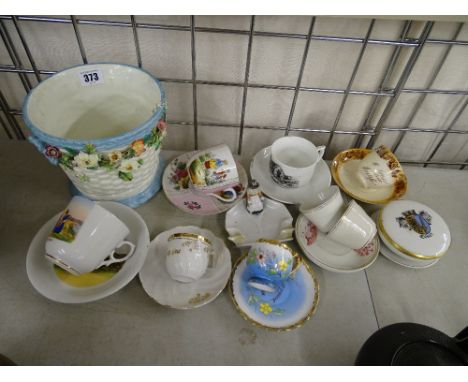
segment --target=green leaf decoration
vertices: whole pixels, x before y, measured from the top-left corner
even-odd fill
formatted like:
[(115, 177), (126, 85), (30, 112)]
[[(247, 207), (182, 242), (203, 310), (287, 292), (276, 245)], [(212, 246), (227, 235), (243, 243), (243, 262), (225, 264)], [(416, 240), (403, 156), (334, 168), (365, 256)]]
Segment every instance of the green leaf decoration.
[(283, 315), (285, 311), (284, 309), (276, 308), (274, 309), (273, 309), (271, 313), (273, 313), (275, 315)]
[(68, 156), (69, 155), (73, 157), (79, 154), (79, 151), (69, 148), (64, 148), (62, 152), (62, 155), (64, 155), (64, 151), (68, 152)]
[(84, 182), (88, 182), (90, 179), (87, 175), (83, 174), (79, 176), (80, 181)]
[(131, 147), (122, 152), (122, 155), (123, 159), (129, 159), (134, 158), (136, 154), (134, 150)]
[(94, 145), (92, 144), (87, 144), (86, 143), (84, 152), (88, 154), (94, 154), (96, 153), (96, 149)]
[(269, 269), (268, 273), (271, 275), (274, 275), (278, 273), (279, 272), (275, 269)]
[(62, 156), (59, 159), (59, 163), (70, 169), (73, 169), (73, 156), (70, 155), (66, 152), (62, 152)]
[(127, 172), (119, 171), (118, 175), (122, 180), (127, 181), (131, 181), (133, 178), (133, 176), (131, 172)]
[(137, 162), (141, 165), (143, 165), (144, 162), (143, 159), (138, 159)]

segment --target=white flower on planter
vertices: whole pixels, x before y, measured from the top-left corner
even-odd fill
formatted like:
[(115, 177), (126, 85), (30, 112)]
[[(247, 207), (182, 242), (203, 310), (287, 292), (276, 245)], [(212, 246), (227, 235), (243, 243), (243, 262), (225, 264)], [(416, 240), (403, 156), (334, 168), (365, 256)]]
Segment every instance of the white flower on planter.
[(119, 166), (119, 171), (126, 172), (131, 172), (136, 169), (140, 166), (137, 160), (138, 159), (132, 158), (130, 159), (126, 159), (122, 161), (120, 167)]
[(78, 166), (80, 168), (94, 168), (98, 166), (98, 163), (99, 159), (97, 154), (89, 154), (81, 152), (74, 158), (74, 164)]
[(108, 155), (108, 159), (109, 159), (111, 163), (115, 163), (121, 160), (122, 156), (122, 153), (119, 151), (114, 151), (109, 154)]

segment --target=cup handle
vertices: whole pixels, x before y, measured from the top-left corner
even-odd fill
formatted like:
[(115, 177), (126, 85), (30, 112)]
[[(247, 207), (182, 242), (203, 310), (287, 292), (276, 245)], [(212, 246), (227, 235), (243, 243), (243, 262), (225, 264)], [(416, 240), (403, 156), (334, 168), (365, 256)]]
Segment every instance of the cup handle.
[(125, 257), (121, 258), (117, 258), (114, 256), (115, 250), (115, 249), (112, 252), (108, 257), (110, 258), (108, 260), (104, 260), (98, 267), (107, 266), (113, 263), (121, 262), (125, 261), (132, 256), (136, 247), (134, 244), (128, 241), (122, 241), (116, 248), (118, 248), (124, 245), (128, 245), (130, 247), (130, 251), (129, 252)]
[(248, 280), (247, 284), (251, 287), (267, 293), (273, 293), (275, 292), (277, 288), (270, 282), (261, 278), (257, 277), (252, 277)]
[(294, 261), (292, 269), (290, 274), (289, 277), (294, 277), (295, 272), (297, 271), (302, 263), (302, 259), (298, 253), (294, 251), (293, 255)]
[(318, 156), (319, 156), (318, 160), (321, 160), (322, 159), (325, 152), (326, 146), (321, 145), (323, 146), (318, 146), (317, 148)]
[(225, 198), (215, 193), (211, 193), (207, 195), (213, 196), (218, 199), (224, 202), (231, 202), (237, 199), (237, 195), (236, 191), (232, 188), (226, 188), (223, 192), (229, 191), (232, 193), (232, 197), (228, 198)]

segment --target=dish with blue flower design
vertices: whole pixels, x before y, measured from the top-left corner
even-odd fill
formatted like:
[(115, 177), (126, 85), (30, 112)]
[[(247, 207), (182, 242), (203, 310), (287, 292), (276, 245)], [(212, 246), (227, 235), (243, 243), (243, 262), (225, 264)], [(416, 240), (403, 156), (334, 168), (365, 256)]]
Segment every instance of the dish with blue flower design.
[(273, 288), (259, 288), (254, 286), (252, 282), (255, 277), (247, 265), (247, 256), (244, 255), (235, 263), (229, 285), (230, 292), (233, 303), (243, 318), (255, 325), (264, 328), (277, 331), (288, 331), (302, 326), (316, 311), (319, 299), (319, 286), (318, 281), (310, 265), (304, 262), (299, 267), (292, 278), (276, 283)]

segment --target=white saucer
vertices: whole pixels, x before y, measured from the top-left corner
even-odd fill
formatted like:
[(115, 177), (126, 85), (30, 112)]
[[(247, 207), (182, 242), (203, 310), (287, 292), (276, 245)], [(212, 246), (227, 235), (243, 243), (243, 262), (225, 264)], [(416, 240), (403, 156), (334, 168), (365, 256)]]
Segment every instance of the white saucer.
[(419, 260), (409, 258), (404, 260), (401, 256), (395, 254), (386, 246), (384, 242), (381, 242), (380, 253), (389, 260), (395, 263), (407, 268), (418, 269), (424, 269), (432, 266), (436, 264), (440, 259), (436, 259), (423, 262)]
[(30, 244), (26, 260), (27, 275), (34, 288), (42, 295), (54, 301), (65, 303), (83, 303), (98, 300), (113, 294), (128, 284), (139, 272), (146, 258), (149, 244), (149, 233), (146, 224), (137, 212), (125, 205), (113, 202), (99, 202), (100, 205), (114, 214), (128, 226), (130, 233), (127, 239), (136, 245), (136, 249), (133, 255), (128, 259), (120, 270), (109, 280), (101, 284), (90, 287), (73, 287), (61, 281), (54, 270), (53, 264), (44, 258), (45, 241), (59, 217), (60, 213), (51, 218), (37, 233)]
[(315, 312), (318, 304), (319, 296), (319, 287), (317, 279), (311, 267), (305, 261), (300, 265), (295, 273), (294, 278), (286, 282), (282, 295), (277, 302), (273, 302), (268, 295), (262, 292), (249, 286), (248, 281), (251, 276), (246, 260), (246, 254), (238, 259), (235, 265), (229, 286), (232, 300), (236, 308), (243, 318), (255, 325), (264, 328), (276, 331), (288, 331), (302, 326)]
[(293, 219), (287, 208), (281, 203), (272, 200), (268, 198), (264, 198), (264, 208), (262, 212), (258, 214), (250, 214), (247, 210), (245, 204), (245, 199), (226, 213), (225, 224), (225, 230), (231, 235), (227, 238), (239, 246), (250, 246), (260, 238), (283, 241), (289, 241), (293, 239), (292, 235), (294, 231), (293, 224)]
[[(147, 294), (160, 304), (166, 306), (177, 309), (191, 309), (200, 307), (207, 304), (215, 299), (223, 290), (228, 282), (231, 271), (231, 259), (230, 252), (221, 240), (208, 230), (193, 226), (181, 226), (161, 233), (151, 242), (146, 261), (139, 274), (142, 285)], [(212, 242), (214, 247), (214, 252), (218, 254), (217, 258), (201, 279), (190, 283), (183, 283), (173, 280), (168, 273), (166, 269), (165, 261), (167, 249), (167, 239), (173, 234), (178, 232), (196, 233), (204, 236)]]
[[(404, 267), (415, 269), (424, 269), (432, 266), (436, 264), (440, 259), (425, 260), (414, 258), (407, 256), (400, 255), (393, 252), (386, 243), (386, 239), (381, 234), (379, 230), (378, 223), (377, 225), (378, 229), (378, 233), (380, 237), (381, 241), (381, 246), (380, 251), (384, 257), (391, 261)], [(379, 211), (377, 211), (370, 217), (377, 223)]]
[(305, 186), (297, 188), (284, 188), (275, 183), (271, 177), (269, 167), (271, 151), (271, 147), (266, 147), (258, 152), (254, 157), (251, 163), (250, 172), (252, 178), (258, 181), (263, 192), (271, 198), (283, 203), (290, 204), (300, 204), (311, 199), (320, 192), (330, 186), (331, 182), (331, 176), (329, 168), (324, 160), (320, 160), (317, 165), (313, 176), (310, 182)]
[(307, 257), (314, 263), (322, 268), (332, 272), (343, 273), (350, 273), (360, 271), (369, 267), (375, 262), (378, 256), (380, 243), (377, 233), (372, 241), (365, 247), (358, 250), (353, 250), (331, 240), (327, 238), (325, 234), (318, 230), (316, 226), (311, 222), (302, 214), (297, 218), (295, 233), (296, 239), (299, 245)]
[(243, 166), (238, 162), (236, 162), (239, 176), (239, 185), (234, 187), (238, 192), (237, 199), (232, 202), (223, 202), (212, 196), (200, 194), (196, 193), (189, 185), (189, 179), (186, 167), (187, 162), (194, 152), (187, 152), (173, 159), (167, 166), (163, 174), (162, 184), (164, 192), (169, 201), (178, 208), (188, 213), (196, 215), (215, 215), (226, 211), (232, 208), (243, 199), (248, 183), (248, 176)]

